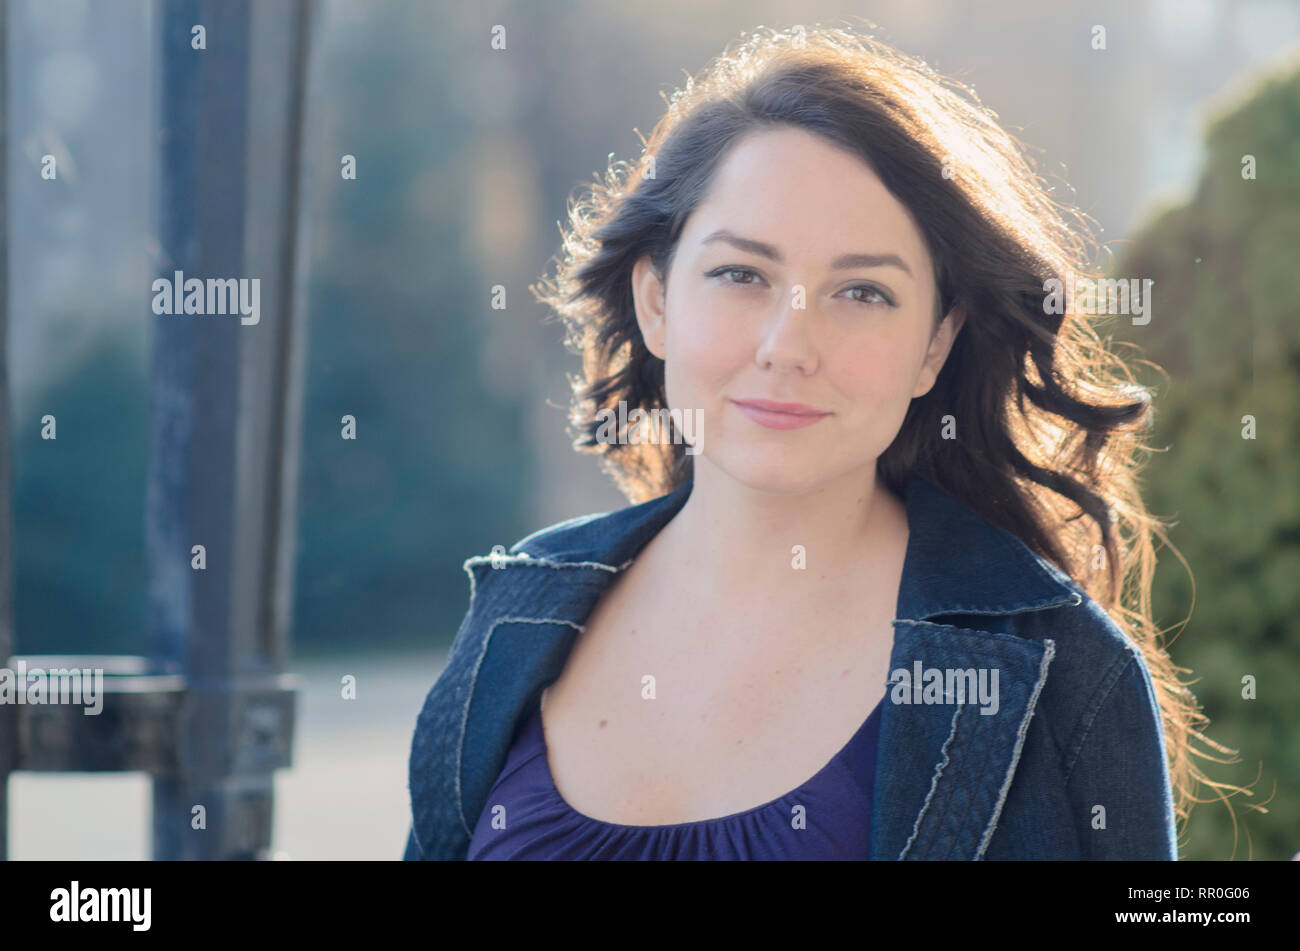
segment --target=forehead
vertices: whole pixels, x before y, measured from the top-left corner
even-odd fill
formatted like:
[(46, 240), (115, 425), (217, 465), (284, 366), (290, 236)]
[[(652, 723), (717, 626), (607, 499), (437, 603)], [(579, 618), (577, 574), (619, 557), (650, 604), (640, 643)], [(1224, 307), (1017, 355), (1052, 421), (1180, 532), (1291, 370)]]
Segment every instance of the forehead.
[(892, 251), (903, 257), (922, 280), (929, 275), (931, 264), (923, 236), (908, 209), (888, 191), (877, 175), (861, 158), (812, 133), (790, 126), (750, 133), (734, 145), (719, 164), (708, 191), (689, 220), (683, 234), (683, 243), (693, 246), (718, 227), (775, 245), (788, 260), (824, 265), (843, 252), (879, 253)]

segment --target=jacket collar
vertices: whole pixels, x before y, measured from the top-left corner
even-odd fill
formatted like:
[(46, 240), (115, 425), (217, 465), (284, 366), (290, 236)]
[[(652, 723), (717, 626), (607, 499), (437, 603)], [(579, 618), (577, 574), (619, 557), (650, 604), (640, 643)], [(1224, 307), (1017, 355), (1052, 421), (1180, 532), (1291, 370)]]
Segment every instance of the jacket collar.
[[(896, 613), (898, 619), (919, 621), (948, 614), (1012, 614), (1082, 602), (1080, 591), (1067, 575), (1029, 549), (1019, 538), (992, 524), (923, 477), (913, 475), (903, 493), (910, 530)], [(604, 583), (613, 579), (685, 505), (694, 483), (689, 481), (675, 491), (655, 499), (613, 512), (572, 519), (524, 538), (513, 547), (510, 555), (476, 556), (465, 562), (466, 571), (477, 565), (499, 569), (527, 565), (597, 569), (597, 598)]]

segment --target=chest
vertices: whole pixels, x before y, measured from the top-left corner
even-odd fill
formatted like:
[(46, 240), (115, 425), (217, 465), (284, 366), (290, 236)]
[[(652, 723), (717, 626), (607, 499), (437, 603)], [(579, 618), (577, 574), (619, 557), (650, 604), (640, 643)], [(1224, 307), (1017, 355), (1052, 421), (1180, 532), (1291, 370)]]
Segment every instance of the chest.
[(680, 600), (651, 597), (629, 585), (619, 585), (599, 601), (570, 652), (560, 677), (542, 694), (542, 716), (549, 772), (559, 794), (578, 813), (606, 822), (627, 825), (667, 825), (700, 821), (746, 811), (784, 796), (816, 775), (845, 747), (884, 695), (893, 636), (890, 606), (839, 601), (784, 606), (772, 601), (752, 610), (705, 611)]

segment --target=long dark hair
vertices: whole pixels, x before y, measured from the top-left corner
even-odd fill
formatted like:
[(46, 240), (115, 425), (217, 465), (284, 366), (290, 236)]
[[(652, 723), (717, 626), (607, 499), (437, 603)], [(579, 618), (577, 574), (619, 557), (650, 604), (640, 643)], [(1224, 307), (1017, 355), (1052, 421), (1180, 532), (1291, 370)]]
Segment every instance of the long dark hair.
[[(918, 473), (1061, 568), (1102, 605), (1143, 652), (1160, 703), (1178, 815), (1184, 824), (1194, 801), (1192, 781), (1213, 785), (1191, 761), (1193, 739), (1231, 753), (1199, 732), (1206, 719), (1163, 645), (1149, 603), (1157, 537), (1170, 546), (1162, 524), (1147, 512), (1139, 492), (1138, 471), (1149, 448), (1140, 441), (1151, 423), (1151, 395), (1136, 384), (1129, 366), (1101, 341), (1088, 314), (1046, 308), (1047, 281), (1095, 277), (1086, 217), (1059, 202), (973, 92), (881, 42), (841, 29), (763, 29), (738, 42), (672, 96), (637, 163), (611, 163), (605, 180), (572, 205), (556, 274), (532, 290), (565, 321), (567, 347), (583, 356), (583, 373), (573, 380), (572, 422), (576, 448), (597, 454), (630, 502), (643, 501), (673, 490), (692, 477), (692, 459), (679, 438), (651, 442), (596, 438), (609, 409), (665, 409), (664, 363), (646, 348), (635, 318), (631, 280), (633, 264), (646, 254), (663, 280), (680, 235), (725, 154), (748, 132), (785, 125), (810, 131), (862, 158), (919, 224), (935, 265), (941, 317), (958, 304), (968, 317), (931, 392), (912, 401), (897, 438), (878, 460), (878, 474), (895, 493)], [(937, 438), (945, 424), (956, 427), (958, 439)]]

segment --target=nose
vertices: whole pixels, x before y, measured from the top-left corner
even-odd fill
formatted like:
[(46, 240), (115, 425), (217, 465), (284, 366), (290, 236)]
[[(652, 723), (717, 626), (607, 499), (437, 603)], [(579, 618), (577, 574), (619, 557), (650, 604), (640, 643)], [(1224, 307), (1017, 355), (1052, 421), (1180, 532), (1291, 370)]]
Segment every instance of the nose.
[(762, 369), (782, 372), (797, 371), (806, 375), (816, 372), (819, 362), (811, 331), (812, 316), (806, 306), (795, 306), (804, 300), (792, 293), (786, 303), (773, 314), (765, 329), (756, 351), (755, 362)]

